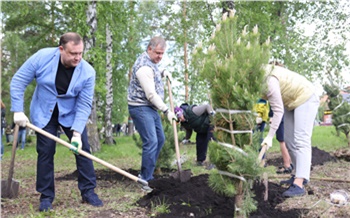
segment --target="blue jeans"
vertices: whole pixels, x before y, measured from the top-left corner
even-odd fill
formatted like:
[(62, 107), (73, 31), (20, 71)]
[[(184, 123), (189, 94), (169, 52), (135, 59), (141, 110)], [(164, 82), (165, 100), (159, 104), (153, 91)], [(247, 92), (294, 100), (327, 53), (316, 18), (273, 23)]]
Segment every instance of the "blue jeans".
[(21, 149), (24, 149), (26, 141), (26, 129), (21, 129), (23, 130), (19, 130), (18, 135), (17, 147), (18, 147), (20, 140), (21, 142)]
[[(38, 155), (37, 168), (37, 175), (36, 190), (41, 194), (40, 201), (44, 200), (48, 200), (52, 203), (54, 199), (55, 195), (54, 176), (54, 157), (56, 150), (56, 142), (37, 132), (37, 151)], [(76, 164), (78, 175), (78, 187), (80, 191), (82, 196), (89, 193), (93, 192), (96, 185), (96, 178), (93, 164), (91, 160), (84, 156), (80, 155), (75, 155)], [(49, 122), (43, 129), (45, 131), (55, 136), (57, 135), (57, 132), (60, 125), (58, 121), (58, 118), (55, 110)], [(82, 144), (82, 148), (85, 152), (90, 153), (90, 146), (88, 140), (86, 128), (85, 127), (83, 133), (81, 134)], [(72, 136), (73, 132), (69, 127), (62, 127), (62, 128), (69, 139), (70, 140)], [(72, 155), (68, 149), (64, 152), (68, 153), (65, 155)]]
[(160, 116), (156, 110), (149, 106), (129, 106), (128, 107), (130, 115), (133, 120), (135, 127), (139, 133), (143, 143), (142, 146), (142, 152), (141, 175), (141, 179), (148, 181), (154, 179), (153, 174), (156, 166), (156, 162), (158, 158), (160, 152), (165, 142), (165, 138), (162, 125)]

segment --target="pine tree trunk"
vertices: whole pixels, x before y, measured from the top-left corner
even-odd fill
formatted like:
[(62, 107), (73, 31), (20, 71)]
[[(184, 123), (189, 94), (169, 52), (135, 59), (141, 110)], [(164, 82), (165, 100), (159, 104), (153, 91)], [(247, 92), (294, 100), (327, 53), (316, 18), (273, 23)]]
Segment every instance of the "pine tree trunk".
[[(85, 49), (84, 54), (88, 52), (92, 47), (94, 47), (95, 42), (94, 35), (97, 29), (97, 16), (96, 1), (92, 1), (88, 3), (88, 7), (86, 11), (87, 21), (88, 26), (90, 27), (90, 31), (88, 36), (84, 37), (84, 39)], [(89, 123), (87, 124), (88, 138), (92, 153), (100, 150), (100, 144), (97, 127), (96, 101), (95, 97), (94, 95), (92, 106), (92, 110), (89, 119)], [(90, 59), (88, 55), (87, 60), (89, 60)]]
[(113, 138), (113, 131), (111, 119), (112, 115), (113, 95), (113, 90), (112, 69), (112, 64), (111, 64), (113, 48), (112, 47), (112, 34), (110, 30), (108, 23), (106, 26), (106, 41), (107, 45), (106, 52), (106, 91), (107, 89), (106, 97), (105, 118), (105, 139), (104, 143), (110, 145), (115, 143), (114, 139)]
[(237, 195), (235, 197), (235, 216), (233, 217), (239, 217), (244, 218), (244, 215), (239, 211), (242, 209), (244, 200), (243, 186), (243, 182), (241, 180), (240, 182), (237, 188), (238, 188), (237, 191)]

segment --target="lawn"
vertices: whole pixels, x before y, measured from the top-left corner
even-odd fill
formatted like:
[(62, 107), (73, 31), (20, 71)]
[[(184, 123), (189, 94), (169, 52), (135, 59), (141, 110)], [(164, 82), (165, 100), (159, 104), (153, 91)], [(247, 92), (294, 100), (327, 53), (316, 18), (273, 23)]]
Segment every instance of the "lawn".
[[(35, 137), (33, 137), (23, 150), (17, 150), (16, 157), (14, 178), (20, 182), (19, 198), (15, 199), (2, 199), (2, 206), (1, 217), (111, 217), (149, 217), (162, 211), (166, 211), (167, 208), (155, 207), (150, 211), (136, 206), (135, 202), (145, 194), (140, 191), (139, 185), (134, 181), (127, 179), (124, 181), (110, 181), (98, 178), (98, 186), (96, 190), (106, 204), (101, 208), (95, 208), (80, 203), (80, 196), (76, 181), (64, 179), (68, 176), (73, 174), (75, 170), (75, 163), (73, 154), (65, 147), (61, 145), (57, 146), (55, 158), (56, 197), (53, 205), (55, 210), (48, 213), (38, 213), (39, 195), (35, 190), (36, 160)], [(92, 155), (110, 163), (115, 166), (125, 170), (130, 170), (139, 171), (141, 158), (140, 154), (141, 150), (135, 144), (130, 136), (115, 137), (117, 145), (103, 145), (101, 151)], [(347, 142), (345, 136), (341, 133), (338, 137), (333, 126), (315, 126), (311, 145), (316, 146), (320, 149), (331, 153), (337, 149), (347, 147)], [(211, 172), (199, 167), (194, 167), (195, 151), (195, 145), (181, 145), (180, 149), (182, 154), (186, 153), (187, 160), (183, 165), (184, 170), (190, 168), (194, 176)], [(2, 179), (7, 179), (11, 153), (11, 146), (5, 146), (5, 152), (1, 165), (1, 171)], [(279, 156), (279, 147), (278, 143), (275, 139), (273, 146), (269, 151), (269, 153)], [(107, 168), (95, 162), (95, 169), (101, 172), (105, 172)], [(190, 141), (195, 141), (194, 135)], [(61, 138), (67, 140), (63, 134)], [(347, 209), (342, 213), (347, 213)]]

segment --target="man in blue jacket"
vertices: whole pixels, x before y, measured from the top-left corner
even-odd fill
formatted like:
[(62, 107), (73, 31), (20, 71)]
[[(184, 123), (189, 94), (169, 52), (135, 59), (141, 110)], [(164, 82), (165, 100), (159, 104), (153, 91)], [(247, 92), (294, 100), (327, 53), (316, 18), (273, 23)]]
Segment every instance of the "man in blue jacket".
[[(48, 48), (41, 49), (29, 58), (20, 68), (13, 77), (10, 85), (11, 99), (11, 111), (14, 112), (14, 122), (21, 126), (26, 126), (26, 122), (30, 122), (24, 112), (24, 93), (27, 86), (35, 79), (36, 83), (36, 87), (32, 99), (30, 107), (30, 118), (33, 124), (47, 132), (56, 136), (59, 127), (61, 126), (68, 138), (77, 144), (78, 148), (90, 153), (90, 147), (88, 140), (86, 128), (86, 124), (91, 111), (95, 82), (95, 71), (93, 67), (82, 58), (84, 46), (81, 36), (77, 33), (69, 32), (61, 36), (58, 47)], [(55, 197), (54, 176), (54, 156), (56, 148), (56, 142), (37, 132), (37, 154), (38, 152), (36, 190), (41, 193), (39, 211), (47, 211), (52, 209), (52, 203)], [(96, 178), (92, 161), (84, 156), (79, 155), (75, 155), (78, 174), (78, 185), (83, 201), (94, 206), (102, 206), (103, 204), (94, 191), (96, 184)]]

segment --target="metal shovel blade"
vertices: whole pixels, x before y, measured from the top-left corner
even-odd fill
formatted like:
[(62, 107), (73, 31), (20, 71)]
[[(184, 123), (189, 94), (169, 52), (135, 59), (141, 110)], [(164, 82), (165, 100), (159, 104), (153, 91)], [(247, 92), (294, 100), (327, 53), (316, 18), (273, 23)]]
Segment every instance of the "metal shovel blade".
[(1, 183), (1, 197), (4, 198), (14, 198), (18, 197), (19, 187), (19, 182), (13, 179), (14, 171), (14, 164), (16, 152), (17, 143), (19, 128), (19, 127), (16, 123), (14, 133), (14, 138), (12, 146), (12, 152), (10, 165), (9, 170), (8, 179), (6, 180), (2, 180)]
[(1, 198), (17, 198), (19, 193), (19, 181), (12, 179), (10, 183), (9, 182), (8, 180), (2, 180), (1, 183)]
[(175, 180), (179, 180), (181, 182), (186, 182), (190, 180), (192, 173), (190, 170), (180, 170), (182, 171), (177, 171), (171, 174), (170, 173), (170, 177), (174, 178)]

